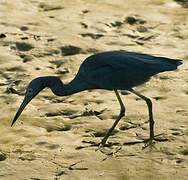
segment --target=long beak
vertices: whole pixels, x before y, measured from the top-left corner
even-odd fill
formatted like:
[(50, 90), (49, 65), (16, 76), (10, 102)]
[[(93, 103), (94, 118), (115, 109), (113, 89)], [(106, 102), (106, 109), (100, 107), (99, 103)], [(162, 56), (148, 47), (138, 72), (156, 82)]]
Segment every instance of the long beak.
[(26, 106), (32, 99), (33, 98), (28, 98), (26, 95), (25, 97), (17, 112), (12, 122), (11, 127), (13, 126), (13, 125), (16, 121)]

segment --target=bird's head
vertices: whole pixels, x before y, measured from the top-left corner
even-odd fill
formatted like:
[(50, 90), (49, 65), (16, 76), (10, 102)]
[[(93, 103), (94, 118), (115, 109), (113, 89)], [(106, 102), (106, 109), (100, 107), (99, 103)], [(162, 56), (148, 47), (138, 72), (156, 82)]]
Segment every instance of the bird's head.
[(29, 83), (29, 84), (26, 90), (25, 96), (23, 101), (18, 110), (12, 122), (11, 126), (13, 126), (13, 125), (16, 121), (26, 106), (40, 91), (46, 87), (46, 86), (42, 78), (37, 78), (33, 80)]
[(60, 96), (65, 94), (66, 92), (64, 90), (64, 85), (61, 80), (57, 77), (53, 76), (45, 76), (43, 77), (39, 77), (35, 79), (32, 80), (29, 84), (26, 90), (25, 96), (23, 101), (18, 110), (12, 122), (11, 126), (13, 126), (13, 125), (16, 121), (24, 109), (31, 100), (41, 91), (46, 87), (49, 87), (52, 91), (55, 94)]

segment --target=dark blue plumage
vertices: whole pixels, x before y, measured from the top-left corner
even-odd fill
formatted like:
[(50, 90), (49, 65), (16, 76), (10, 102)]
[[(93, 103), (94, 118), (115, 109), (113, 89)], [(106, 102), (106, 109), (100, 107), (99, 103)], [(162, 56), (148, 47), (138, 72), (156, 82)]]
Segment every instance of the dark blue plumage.
[(113, 52), (98, 53), (100, 54), (93, 55), (87, 58), (80, 67), (79, 71), (77, 75), (82, 79), (83, 78), (89, 85), (95, 89), (99, 88), (100, 89), (107, 89), (111, 90), (116, 89), (123, 89), (127, 90), (131, 88), (139, 85), (147, 81), (152, 76), (160, 72), (173, 70), (177, 69), (177, 66), (181, 64), (181, 60), (174, 60), (162, 57), (157, 57), (149, 55), (144, 54), (125, 51), (111, 51)]
[(150, 126), (150, 139), (154, 139), (153, 127), (154, 121), (153, 122), (152, 108), (150, 100), (144, 96), (133, 90), (132, 88), (141, 84), (149, 80), (151, 76), (155, 75), (161, 72), (175, 70), (178, 66), (182, 64), (182, 61), (163, 57), (159, 57), (140, 53), (124, 51), (113, 51), (109, 52), (105, 52), (96, 54), (88, 57), (81, 65), (77, 74), (73, 80), (69, 84), (65, 85), (62, 82), (58, 77), (51, 76), (41, 77), (35, 79), (31, 81), (27, 88), (25, 98), (13, 120), (12, 125), (13, 125), (25, 107), (40, 91), (46, 87), (49, 87), (53, 93), (59, 96), (65, 96), (73, 94), (82, 91), (92, 89), (101, 89), (114, 90), (115, 92), (121, 107), (121, 112), (118, 118), (115, 122), (113, 126), (102, 140), (102, 144), (104, 145), (112, 130), (114, 129), (118, 122), (124, 114), (125, 108), (122, 102), (117, 90), (128, 90), (137, 95), (146, 101), (149, 110)]

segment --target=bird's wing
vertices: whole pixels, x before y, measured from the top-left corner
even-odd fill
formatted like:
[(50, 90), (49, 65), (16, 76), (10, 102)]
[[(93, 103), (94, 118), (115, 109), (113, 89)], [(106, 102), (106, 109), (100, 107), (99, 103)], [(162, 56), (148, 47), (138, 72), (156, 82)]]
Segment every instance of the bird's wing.
[(106, 52), (93, 55), (87, 58), (82, 64), (78, 73), (78, 74), (84, 78), (84, 80), (91, 84), (93, 84), (94, 88), (115, 89), (127, 89), (141, 84), (145, 82), (152, 76), (160, 72), (173, 70), (176, 69), (180, 62), (181, 61), (175, 61), (172, 59), (162, 57), (158, 57), (150, 55), (138, 53), (123, 51), (112, 51), (110, 52)]
[[(139, 62), (143, 65), (147, 65), (147, 69), (157, 70), (158, 72), (169, 71), (177, 69), (177, 65), (178, 66), (182, 64), (182, 60), (176, 59), (172, 59), (164, 57), (158, 56), (156, 56), (145, 54), (140, 53), (132, 52), (123, 51), (123, 54), (131, 60)], [(143, 63), (145, 64), (142, 64)]]
[(115, 69), (124, 69), (129, 68), (133, 70), (143, 70), (153, 74), (154, 72), (157, 73), (165, 71), (173, 70), (177, 69), (177, 66), (181, 64), (180, 60), (171, 59), (163, 57), (154, 56), (146, 54), (124, 51), (112, 51), (110, 52), (106, 52), (93, 55), (86, 59), (83, 64), (87, 64), (87, 67), (93, 68), (97, 68), (100, 66), (107, 65), (111, 66)]
[(149, 72), (146, 68), (146, 63), (143, 62), (136, 59), (139, 62), (132, 61), (126, 56), (119, 56), (119, 54), (113, 54), (113, 53), (109, 55), (107, 54), (100, 54), (92, 56), (91, 56), (85, 60), (81, 66), (78, 74), (84, 78), (84, 80), (91, 84), (93, 84), (94, 88), (111, 89), (127, 89), (141, 84), (148, 80), (151, 75), (153, 75), (153, 71)]

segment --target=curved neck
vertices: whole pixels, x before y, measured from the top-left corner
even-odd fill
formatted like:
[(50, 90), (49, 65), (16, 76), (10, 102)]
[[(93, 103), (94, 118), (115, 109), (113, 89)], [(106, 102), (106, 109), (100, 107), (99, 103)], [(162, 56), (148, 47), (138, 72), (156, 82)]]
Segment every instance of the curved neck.
[(42, 77), (42, 86), (45, 88), (46, 87), (50, 88), (53, 93), (58, 96), (63, 96), (65, 95), (64, 90), (65, 87), (61, 80), (57, 77), (53, 76), (45, 76), (47, 77)]
[(45, 78), (44, 86), (47, 87), (49, 87), (55, 95), (60, 96), (65, 96), (77, 93), (78, 92), (83, 91), (87, 89), (92, 89), (88, 84), (81, 79), (77, 77), (72, 80), (71, 82), (66, 85), (63, 84), (61, 80), (57, 77), (53, 76), (49, 76)]

